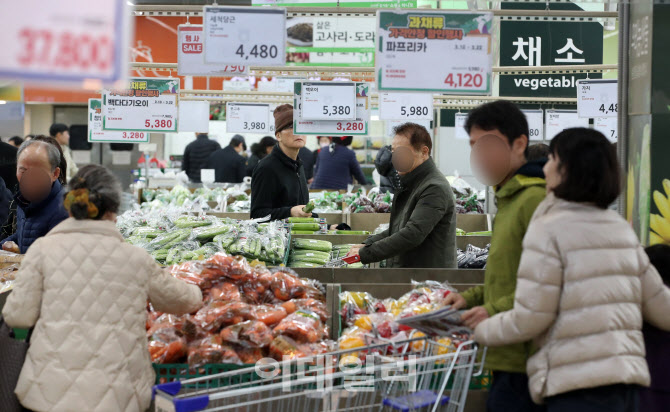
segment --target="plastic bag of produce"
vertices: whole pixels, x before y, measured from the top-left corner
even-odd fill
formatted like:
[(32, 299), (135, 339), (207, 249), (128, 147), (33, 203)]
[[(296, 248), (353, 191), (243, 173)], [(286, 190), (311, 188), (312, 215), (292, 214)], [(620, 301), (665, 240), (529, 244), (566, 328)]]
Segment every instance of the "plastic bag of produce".
[(166, 324), (162, 324), (161, 328), (157, 326), (149, 336), (148, 347), (152, 363), (177, 363), (185, 356), (187, 347), (186, 340), (174, 326), (170, 326)]
[(326, 337), (326, 330), (318, 315), (313, 312), (306, 310), (298, 310), (281, 321), (273, 330), (275, 334), (279, 334), (289, 336), (299, 342), (306, 342), (313, 343)]
[(371, 331), (377, 327), (385, 322), (393, 321), (394, 317), (391, 313), (387, 312), (377, 312), (379, 313), (374, 313), (362, 315), (358, 315), (354, 317), (353, 322), (353, 326), (369, 331)]
[(238, 287), (235, 283), (228, 281), (224, 281), (213, 285), (206, 297), (206, 301), (221, 301), (225, 302), (236, 301), (242, 301), (242, 296)]
[(228, 232), (214, 236), (212, 241), (225, 251), (239, 238), (239, 232), (236, 227), (232, 227)]
[(228, 345), (224, 345), (219, 335), (214, 335), (203, 339), (192, 342), (188, 344), (188, 363), (191, 369), (196, 369), (205, 365), (214, 363), (221, 364), (243, 364), (234, 349)]
[(210, 226), (205, 226), (196, 228), (191, 231), (191, 240), (196, 240), (200, 242), (207, 242), (213, 240), (216, 236), (225, 234), (235, 229), (235, 226), (231, 224), (224, 224), (219, 221), (214, 224)]
[(201, 262), (186, 262), (179, 265), (171, 266), (170, 271), (171, 275), (188, 283), (199, 286), (202, 290), (209, 289), (212, 285), (212, 278), (203, 275), (203, 266)]
[(254, 316), (257, 320), (262, 322), (268, 326), (272, 327), (276, 325), (289, 315), (286, 310), (283, 306), (277, 305), (259, 305), (254, 307)]
[(291, 314), (298, 310), (302, 310), (304, 309), (309, 310), (317, 314), (321, 320), (324, 324), (330, 317), (325, 303), (316, 299), (308, 298), (310, 299), (292, 299), (286, 302), (282, 303), (282, 307), (285, 309), (288, 314)]
[(253, 307), (243, 302), (232, 302), (212, 301), (207, 304), (196, 313), (192, 318), (195, 324), (199, 326), (204, 330), (210, 332), (217, 332), (221, 327), (239, 323), (248, 320), (252, 320), (255, 316)]
[(241, 348), (236, 348), (237, 354), (243, 364), (249, 365), (253, 365), (262, 359), (266, 357), (268, 352), (267, 348), (247, 348), (243, 347)]
[(265, 323), (258, 321), (246, 321), (241, 323), (229, 326), (223, 329), (220, 334), (221, 339), (227, 343), (249, 348), (260, 348), (268, 346), (273, 341), (274, 337), (270, 328)]
[(224, 253), (217, 253), (202, 263), (203, 270), (202, 271), (202, 275), (213, 280), (218, 280), (221, 278), (227, 278), (235, 280), (240, 280), (247, 276), (251, 273), (251, 268), (246, 259), (240, 256), (231, 256)]
[(300, 343), (288, 336), (280, 335), (273, 340), (269, 347), (269, 355), (277, 361), (290, 360), (300, 358), (310, 357), (329, 352), (334, 350), (334, 342), (328, 340), (312, 343)]

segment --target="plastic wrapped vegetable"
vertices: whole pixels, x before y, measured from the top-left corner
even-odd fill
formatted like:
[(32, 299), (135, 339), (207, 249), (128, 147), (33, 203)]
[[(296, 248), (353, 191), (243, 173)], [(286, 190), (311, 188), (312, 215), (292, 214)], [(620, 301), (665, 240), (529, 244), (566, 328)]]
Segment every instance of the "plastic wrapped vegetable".
[(202, 272), (203, 276), (216, 280), (224, 277), (235, 280), (239, 280), (248, 276), (251, 272), (251, 268), (246, 260), (240, 256), (232, 256), (222, 253), (217, 253), (202, 263), (203, 268)]
[(311, 311), (317, 314), (321, 320), (324, 324), (330, 317), (325, 303), (321, 301), (314, 299), (293, 299), (286, 302), (281, 305), (289, 315), (298, 310), (306, 309)]
[(300, 343), (288, 336), (280, 335), (273, 340), (269, 347), (269, 355), (273, 358), (279, 361), (300, 358), (309, 357), (325, 353), (332, 351), (334, 346), (331, 341), (326, 341), (315, 343)]
[(258, 321), (247, 321), (241, 323), (229, 326), (223, 329), (220, 334), (221, 339), (225, 342), (250, 348), (261, 348), (269, 345), (274, 338), (271, 330), (265, 323)]
[(299, 310), (288, 316), (284, 319), (274, 328), (274, 333), (289, 336), (299, 342), (307, 342), (312, 343), (324, 338), (326, 334), (325, 328), (318, 315), (313, 312), (306, 310)]
[(198, 311), (191, 319), (205, 331), (213, 332), (219, 330), (221, 327), (242, 322), (246, 320), (250, 320), (254, 318), (254, 311), (252, 306), (242, 302), (232, 302), (212, 301)]
[(287, 310), (283, 306), (275, 305), (259, 305), (254, 307), (254, 317), (258, 320), (271, 327), (276, 325), (284, 319), (288, 314)]
[(188, 364), (192, 369), (196, 369), (207, 364), (214, 363), (243, 364), (234, 349), (228, 345), (224, 345), (219, 335), (214, 335), (203, 339), (192, 342), (188, 345)]
[(175, 327), (163, 324), (163, 327), (156, 327), (150, 335), (148, 344), (150, 356), (153, 363), (176, 363), (186, 355), (186, 340), (178, 331)]
[(293, 244), (294, 249), (303, 249), (319, 251), (326, 252), (330, 252), (332, 249), (332, 243), (327, 241), (318, 240), (310, 239), (294, 239)]
[(178, 228), (194, 228), (204, 226), (210, 226), (213, 222), (213, 217), (207, 216), (190, 216), (181, 216), (174, 221), (174, 225)]
[(236, 352), (238, 356), (243, 364), (247, 364), (249, 365), (254, 364), (267, 356), (266, 351), (267, 353), (267, 348), (247, 348), (243, 347), (241, 348), (237, 348)]
[(242, 299), (239, 288), (235, 283), (225, 281), (215, 285), (209, 290), (208, 299), (211, 301), (222, 301), (226, 302), (235, 301), (241, 301)]

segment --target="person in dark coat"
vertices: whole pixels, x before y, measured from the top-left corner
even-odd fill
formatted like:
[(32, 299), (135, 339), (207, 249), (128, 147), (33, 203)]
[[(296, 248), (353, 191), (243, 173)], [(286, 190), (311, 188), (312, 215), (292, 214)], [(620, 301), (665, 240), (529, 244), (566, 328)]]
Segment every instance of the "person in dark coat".
[(253, 173), (251, 185), (251, 218), (261, 218), (269, 215), (274, 220), (287, 218), (291, 216), (298, 217), (309, 217), (313, 214), (302, 212), (303, 207), (309, 202), (309, 194), (304, 170), (302, 162), (298, 155), (299, 151), (305, 144), (305, 137), (293, 135), (293, 107), (287, 104), (276, 107), (274, 112), (275, 124), (275, 133), (278, 143), (273, 149), (271, 153), (259, 162)]
[(10, 210), (10, 206), (13, 198), (11, 191), (6, 187), (4, 180), (0, 177), (0, 224), (4, 224), (8, 219), (9, 214)]
[(389, 192), (393, 194), (400, 190), (400, 176), (393, 166), (392, 161), (392, 147), (389, 145), (383, 147), (379, 150), (375, 159), (375, 167), (380, 176), (380, 193), (384, 193)]
[(273, 137), (269, 136), (264, 136), (259, 142), (251, 145), (251, 155), (247, 161), (246, 166), (246, 176), (251, 177), (255, 168), (260, 161), (260, 160), (270, 154), (277, 142)]
[[(646, 357), (651, 379), (651, 385), (647, 388), (639, 388), (639, 411), (656, 412), (666, 411), (670, 402), (670, 351), (670, 333), (662, 330), (645, 322), (642, 329), (645, 343)], [(664, 244), (659, 244), (646, 248), (646, 252), (652, 264), (661, 276), (666, 286), (670, 286), (670, 245)]]
[(4, 181), (6, 186), (12, 193), (16, 193), (18, 182), (16, 175), (17, 153), (18, 149), (12, 145), (4, 142), (0, 142), (0, 176)]
[(55, 146), (45, 142), (36, 140), (26, 142), (19, 148), (17, 164), (17, 178), (19, 182), (19, 192), (15, 197), (17, 207), (16, 232), (1, 242), (3, 249), (24, 254), (36, 239), (45, 235), (54, 227), (69, 216), (63, 205), (65, 190), (58, 179), (60, 175), (59, 164), (61, 160), (60, 153)]
[(430, 156), (432, 141), (428, 132), (423, 126), (412, 123), (406, 123), (395, 128), (395, 136), (393, 140), (393, 163), (401, 178), (402, 189), (394, 195), (389, 227), (386, 231), (368, 238), (364, 244), (353, 247), (349, 254), (354, 255), (359, 254), (363, 264), (387, 260), (387, 267), (398, 268), (456, 268), (456, 219), (455, 200), (451, 187)]
[(346, 147), (354, 140), (352, 136), (347, 137), (333, 137), (332, 142), (329, 146), (321, 150), (318, 157), (314, 180), (311, 187), (313, 189), (346, 190), (349, 184), (353, 183), (352, 174), (358, 183), (362, 185), (367, 184), (367, 180), (363, 174), (354, 152)]
[(203, 167), (212, 153), (221, 148), (218, 142), (209, 139), (208, 135), (205, 133), (198, 133), (195, 141), (188, 144), (185, 149), (182, 162), (182, 170), (185, 171), (191, 182), (200, 183), (201, 181), (200, 171)]
[(303, 166), (305, 170), (305, 176), (309, 184), (313, 180), (315, 172), (315, 168), (316, 158), (313, 152), (306, 147), (302, 147), (299, 151), (298, 157), (300, 158), (303, 163)]
[(246, 162), (244, 158), (241, 154), (246, 148), (246, 144), (242, 135), (235, 135), (231, 140), (227, 147), (218, 150), (211, 154), (205, 165), (205, 169), (215, 169), (215, 181), (219, 183), (242, 183), (246, 173)]

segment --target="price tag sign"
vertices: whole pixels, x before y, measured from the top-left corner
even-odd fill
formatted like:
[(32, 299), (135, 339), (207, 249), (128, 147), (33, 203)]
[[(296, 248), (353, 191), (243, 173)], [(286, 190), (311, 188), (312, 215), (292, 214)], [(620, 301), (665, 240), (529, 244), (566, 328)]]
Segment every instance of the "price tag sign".
[(294, 111), (294, 134), (299, 135), (317, 135), (344, 136), (367, 135), (371, 109), (369, 99), (370, 86), (366, 83), (355, 83), (356, 96), (355, 119), (351, 120), (309, 120), (302, 118), (302, 92), (304, 83), (297, 81), (294, 85), (294, 107), (298, 109)]
[(433, 98), (432, 94), (426, 93), (391, 93), (379, 92), (379, 99), (380, 119), (385, 120), (396, 120), (400, 119), (417, 120), (433, 120)]
[(376, 75), (379, 91), (431, 91), (452, 94), (491, 94), (492, 50), (491, 28), (493, 17), (492, 13), (488, 13), (390, 10), (377, 10), (377, 27)]
[[(408, 122), (404, 120), (385, 120), (386, 132), (386, 136), (391, 138), (395, 137), (394, 129), (398, 126), (402, 125)], [(412, 123), (418, 124), (426, 128), (432, 137), (433, 132), (431, 126), (431, 120), (424, 120), (418, 119), (420, 120), (411, 120)]]
[(103, 90), (102, 101), (103, 131), (126, 131), (177, 132), (179, 82), (178, 78), (163, 79), (159, 78), (131, 78), (126, 89)]
[(220, 64), (209, 64), (205, 63), (203, 25), (178, 25), (178, 74), (182, 76), (188, 75), (195, 76), (233, 76), (246, 74), (248, 70), (248, 66), (243, 66)]
[(469, 136), (465, 129), (465, 125), (468, 117), (468, 113), (455, 113), (455, 139), (460, 140), (469, 140)]
[(579, 117), (577, 111), (571, 110), (545, 110), (546, 139), (549, 140), (553, 139), (557, 134), (566, 129), (577, 127), (589, 127), (589, 119)]
[(93, 1), (85, 0), (62, 0), (58, 1), (24, 0), (10, 5), (3, 2), (6, 17), (0, 27), (0, 36), (3, 40), (3, 45), (0, 49), (0, 77), (16, 79), (47, 81), (82, 82), (86, 80), (98, 80), (108, 84), (125, 79), (128, 68), (128, 48), (130, 44), (130, 13), (124, 0)]
[(354, 120), (356, 116), (355, 110), (356, 104), (356, 85), (352, 82), (303, 82), (302, 87), (302, 106), (301, 113), (302, 119), (309, 120)]
[(210, 105), (208, 101), (195, 101), (185, 100), (180, 102), (178, 110), (179, 116), (179, 132), (184, 132), (209, 133), (209, 127)]
[[(149, 133), (145, 132), (135, 132), (125, 131), (121, 132), (105, 131), (102, 128), (102, 103), (101, 99), (88, 99), (88, 142), (113, 142), (134, 143), (149, 142)], [(90, 163), (90, 160), (86, 163)]]
[(265, 134), (270, 133), (270, 109), (269, 104), (257, 103), (227, 103), (226, 108), (226, 131), (229, 133), (261, 133)]
[(611, 142), (615, 143), (618, 139), (618, 117), (595, 117), (594, 120), (594, 129), (599, 131), (605, 135)]
[(617, 117), (618, 111), (618, 103), (617, 80), (579, 80), (577, 83), (577, 108), (579, 116), (584, 118), (607, 117)]
[(209, 64), (223, 64), (243, 66), (255, 65), (262, 66), (284, 66), (286, 59), (286, 9), (277, 8), (233, 7), (213, 6), (204, 6), (205, 62)]
[(538, 109), (536, 110), (521, 110), (525, 115), (528, 122), (529, 128), (529, 134), (528, 138), (532, 141), (544, 141), (544, 114), (542, 109)]

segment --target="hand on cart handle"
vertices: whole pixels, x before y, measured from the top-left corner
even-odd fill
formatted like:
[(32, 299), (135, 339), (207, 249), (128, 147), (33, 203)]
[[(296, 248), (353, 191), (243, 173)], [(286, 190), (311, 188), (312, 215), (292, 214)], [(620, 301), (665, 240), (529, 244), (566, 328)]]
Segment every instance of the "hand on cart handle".
[(353, 245), (350, 250), (347, 254), (346, 256), (348, 257), (350, 256), (359, 255), (359, 250), (367, 245), (361, 244), (356, 244), (358, 245)]

